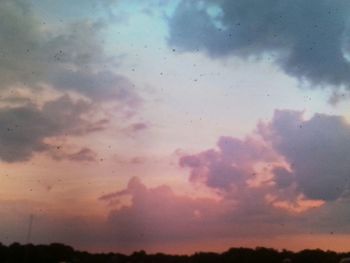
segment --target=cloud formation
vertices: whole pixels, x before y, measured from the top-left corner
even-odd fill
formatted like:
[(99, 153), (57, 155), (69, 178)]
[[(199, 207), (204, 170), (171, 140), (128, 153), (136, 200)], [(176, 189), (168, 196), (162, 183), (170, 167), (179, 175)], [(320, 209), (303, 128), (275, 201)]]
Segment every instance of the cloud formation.
[(323, 234), (335, 231), (349, 233), (348, 220), (350, 213), (345, 204), (349, 201), (350, 193), (349, 183), (350, 125), (342, 117), (322, 114), (317, 114), (306, 120), (301, 112), (286, 110), (276, 110), (271, 120), (259, 123), (252, 134), (242, 139), (228, 136), (219, 137), (216, 147), (192, 154), (183, 154), (179, 159), (179, 166), (189, 170), (189, 181), (207, 189), (211, 189), (216, 198), (195, 198), (175, 194), (169, 186), (147, 187), (137, 178), (132, 178), (124, 190), (103, 195), (100, 199), (112, 206), (106, 226), (111, 236), (107, 238), (108, 242), (134, 247), (142, 247), (146, 244), (163, 244), (167, 242), (182, 242), (190, 240), (194, 242), (207, 238), (269, 238), (284, 235), (293, 235), (309, 233)]
[(314, 85), (326, 86), (330, 85), (335, 87), (344, 86), (349, 89), (350, 85), (349, 39), (350, 35), (349, 26), (350, 3), (339, 0), (284, 1), (274, 0), (263, 1), (247, 0), (223, 0), (217, 1), (206, 0), (202, 1), (181, 1), (174, 13), (169, 19), (169, 27), (170, 33), (169, 44), (183, 51), (190, 51), (203, 50), (213, 57), (222, 57), (230, 55), (241, 57), (262, 57), (267, 55), (279, 65), (286, 73), (299, 79), (308, 81)]
[[(153, 247), (161, 245), (185, 242), (191, 243), (207, 239), (238, 238), (252, 237), (257, 238), (271, 237), (281, 234), (302, 232), (306, 226), (307, 221), (303, 220), (299, 214), (288, 214), (283, 210), (275, 207), (264, 199), (264, 192), (257, 189), (248, 190), (245, 186), (239, 191), (240, 195), (232, 196), (222, 194), (220, 199), (192, 197), (174, 193), (170, 187), (165, 185), (154, 187), (148, 187), (139, 179), (135, 177), (129, 181), (128, 186), (123, 190), (101, 196), (101, 200), (118, 207), (111, 210), (104, 226), (106, 230), (104, 236), (106, 244), (117, 244), (121, 247)], [(130, 203), (125, 204), (125, 197), (130, 197)], [(287, 220), (288, 224), (284, 225)]]
[[(190, 168), (190, 181), (200, 181), (210, 188), (222, 190), (230, 194), (237, 192), (234, 196), (241, 198), (244, 188), (248, 191), (262, 191), (262, 196), (271, 200), (296, 203), (301, 196), (306, 200), (315, 200), (329, 202), (344, 198), (348, 195), (350, 175), (350, 125), (343, 117), (321, 114), (315, 114), (312, 118), (305, 120), (302, 112), (283, 110), (277, 110), (270, 122), (258, 124), (255, 134), (263, 141), (241, 140), (231, 137), (223, 137), (218, 140), (217, 149), (210, 149), (203, 152), (181, 157), (179, 162), (180, 166)], [(258, 186), (257, 188), (251, 187), (253, 185)]]
[(108, 219), (109, 230), (113, 232), (114, 240), (123, 244), (128, 243), (137, 243), (144, 244), (148, 242), (163, 242), (181, 240), (188, 238), (204, 236), (208, 236), (215, 226), (213, 219), (222, 216), (221, 208), (216, 206), (216, 201), (206, 198), (199, 199), (178, 195), (173, 192), (170, 187), (164, 185), (153, 188), (148, 188), (137, 178), (135, 177), (130, 180), (126, 189), (118, 192), (102, 196), (100, 200), (110, 201), (117, 200), (126, 196), (131, 196), (132, 205), (119, 208), (110, 212)]
[(9, 108), (11, 107), (0, 108), (0, 121), (1, 125), (0, 136), (0, 159), (7, 162), (24, 161), (29, 159), (34, 153), (49, 150), (50, 146), (44, 140), (53, 136), (81, 135), (105, 128), (98, 123), (86, 118), (94, 109), (94, 105), (82, 100), (74, 101), (67, 96), (63, 96), (58, 99), (46, 102), (41, 108), (31, 104), (24, 106)]
[(254, 166), (255, 162), (273, 160), (273, 154), (268, 147), (264, 146), (262, 142), (249, 138), (242, 140), (231, 137), (220, 137), (217, 144), (219, 150), (212, 149), (193, 155), (186, 155), (180, 158), (179, 163), (181, 167), (187, 167), (191, 168), (190, 181), (197, 181), (205, 183), (207, 186), (221, 190), (230, 191), (234, 188), (240, 189), (241, 187), (245, 187), (248, 179), (254, 177)]
[(341, 197), (345, 191), (349, 189), (350, 169), (350, 125), (341, 116), (331, 116), (323, 114), (317, 114), (308, 120), (304, 120), (301, 112), (287, 111), (276, 111), (272, 120), (269, 124), (260, 126), (259, 130), (265, 140), (269, 141), (276, 150), (285, 157), (291, 168), (292, 173), (280, 170), (276, 171), (276, 181), (281, 187), (290, 183), (291, 177), (297, 183), (299, 190), (309, 198), (327, 201), (335, 200)]
[[(142, 104), (142, 99), (129, 79), (117, 72), (118, 59), (114, 55), (106, 53), (103, 32), (107, 25), (102, 20), (89, 18), (69, 19), (64, 23), (56, 24), (51, 21), (47, 21), (31, 2), (20, 0), (5, 0), (0, 2), (0, 15), (2, 19), (0, 26), (0, 94), (1, 98), (0, 117), (3, 129), (0, 133), (1, 150), (0, 159), (9, 162), (28, 160), (34, 152), (49, 151), (45, 139), (66, 134), (83, 135), (89, 132), (98, 131), (104, 128), (107, 120), (88, 121), (83, 115), (91, 113), (92, 109), (99, 111), (100, 116), (105, 116), (108, 109), (103, 109), (103, 105), (112, 105), (115, 112), (121, 113), (119, 117), (135, 115)], [(72, 153), (67, 153), (64, 158), (72, 160), (93, 160), (93, 154), (87, 152), (87, 148), (81, 147), (82, 152)], [(110, 5), (115, 1), (109, 0), (100, 4), (105, 6)], [(97, 1), (89, 1), (88, 5), (99, 5)], [(49, 2), (41, 2), (45, 6)]]
[(61, 92), (74, 91), (92, 100), (101, 101), (105, 100), (118, 102), (130, 107), (135, 107), (141, 100), (130, 81), (112, 70), (105, 70), (106, 65), (111, 69), (115, 69), (118, 62), (115, 57), (109, 55), (105, 52), (102, 32), (106, 25), (100, 21), (85, 20), (70, 22), (59, 27), (49, 25), (38, 15), (34, 13), (30, 4), (21, 0), (15, 1), (4, 0), (0, 4), (0, 15), (3, 21), (0, 26), (0, 32), (2, 36), (0, 43), (0, 54), (1, 58), (0, 69), (0, 90), (7, 89), (16, 84), (24, 84), (31, 88), (35, 88), (43, 84), (49, 85)]
[(66, 160), (80, 162), (93, 162), (97, 160), (97, 154), (91, 149), (87, 147), (84, 147), (78, 150), (74, 151), (66, 151), (63, 147), (59, 146), (55, 146), (54, 148), (53, 146), (50, 152), (51, 156), (56, 160)]
[[(150, 249), (155, 250), (163, 247), (190, 244), (188, 245), (199, 244), (205, 240), (219, 242), (229, 240), (233, 242), (251, 240), (253, 245), (257, 245), (262, 240), (270, 239), (282, 235), (295, 235), (308, 233), (312, 231), (316, 234), (332, 231), (343, 231), (340, 233), (349, 233), (348, 220), (350, 214), (345, 202), (340, 202), (333, 205), (329, 205), (300, 214), (289, 213), (272, 205), (264, 199), (262, 192), (254, 188), (247, 192), (241, 191), (242, 196), (233, 203), (229, 196), (219, 199), (193, 197), (177, 194), (168, 186), (164, 185), (153, 187), (147, 187), (139, 178), (133, 177), (129, 182), (126, 188), (120, 191), (104, 195), (99, 199), (113, 206), (106, 218), (98, 218), (41, 212), (42, 203), (35, 204), (36, 209), (33, 240), (34, 243), (62, 242), (84, 249), (88, 248), (109, 250), (114, 249), (121, 251), (132, 251), (136, 249)], [(2, 231), (10, 236), (22, 237), (22, 232), (8, 221), (9, 214), (14, 213), (21, 224), (25, 225), (28, 218), (28, 204), (19, 203), (15, 206), (22, 208), (15, 211), (3, 211), (0, 219)], [(14, 201), (2, 201), (3, 207), (13, 207)], [(334, 221), (334, 214), (342, 216)], [(130, 198), (131, 202), (125, 203), (126, 198)]]

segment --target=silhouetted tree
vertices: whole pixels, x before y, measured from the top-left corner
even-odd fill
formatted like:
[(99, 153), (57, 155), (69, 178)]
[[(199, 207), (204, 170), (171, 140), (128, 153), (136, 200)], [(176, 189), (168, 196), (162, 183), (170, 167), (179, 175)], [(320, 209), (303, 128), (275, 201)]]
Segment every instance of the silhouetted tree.
[(167, 255), (162, 253), (152, 254), (148, 254), (143, 250), (135, 252), (129, 256), (117, 253), (96, 253), (94, 254), (83, 251), (75, 251), (72, 247), (62, 244), (55, 243), (48, 245), (35, 245), (31, 244), (23, 245), (16, 243), (6, 246), (0, 243), (0, 263), (54, 263), (65, 262), (76, 263), (80, 262), (89, 263), (261, 263), (339, 263), (342, 258), (350, 258), (350, 253), (336, 253), (331, 251), (313, 250), (304, 250), (297, 253), (285, 250), (279, 251), (274, 249), (259, 247), (255, 249), (245, 248), (232, 248), (221, 254), (209, 252), (199, 252), (192, 255)]

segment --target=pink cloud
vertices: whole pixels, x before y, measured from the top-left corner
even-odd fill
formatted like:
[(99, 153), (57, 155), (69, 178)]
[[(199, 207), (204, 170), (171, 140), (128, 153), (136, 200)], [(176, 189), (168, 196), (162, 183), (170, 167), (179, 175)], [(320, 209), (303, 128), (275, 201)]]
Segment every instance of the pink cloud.
[(230, 191), (230, 189), (237, 187), (245, 187), (248, 179), (252, 179), (255, 174), (255, 169), (254, 165), (258, 162), (266, 161), (265, 162), (273, 161), (275, 158), (273, 151), (261, 141), (257, 139), (249, 138), (242, 140), (231, 137), (221, 137), (218, 141), (216, 149), (210, 149), (194, 155), (184, 155), (180, 158), (179, 163), (180, 166), (186, 168), (190, 168), (190, 181), (200, 181), (204, 183), (209, 187), (222, 191)]

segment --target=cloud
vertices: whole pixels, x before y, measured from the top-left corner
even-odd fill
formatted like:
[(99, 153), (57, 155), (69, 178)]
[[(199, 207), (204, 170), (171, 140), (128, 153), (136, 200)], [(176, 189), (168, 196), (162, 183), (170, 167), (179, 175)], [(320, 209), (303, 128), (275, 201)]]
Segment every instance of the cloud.
[[(155, 246), (168, 243), (185, 242), (193, 243), (204, 239), (241, 238), (254, 236), (256, 238), (269, 237), (292, 232), (296, 233), (304, 231), (301, 224), (307, 222), (297, 214), (290, 214), (281, 209), (275, 207), (266, 201), (264, 197), (265, 192), (258, 189), (248, 190), (245, 186), (240, 190), (240, 194), (234, 197), (226, 195), (219, 198), (197, 198), (174, 193), (170, 187), (165, 185), (154, 187), (148, 187), (139, 179), (135, 177), (129, 180), (128, 186), (123, 190), (101, 196), (100, 200), (104, 201), (111, 205), (115, 205), (119, 207), (110, 211), (106, 224), (109, 233), (105, 235), (106, 243), (117, 244), (121, 247), (125, 246), (136, 247)], [(125, 204), (125, 197), (131, 197), (130, 203)], [(281, 227), (287, 220), (289, 225)]]
[[(101, 20), (89, 18), (67, 19), (68, 22), (57, 24), (45, 20), (45, 16), (36, 8), (40, 3), (17, 0), (13, 1), (5, 0), (0, 2), (0, 15), (2, 19), (0, 26), (0, 95), (2, 96), (0, 108), (0, 118), (3, 128), (0, 133), (0, 160), (11, 162), (28, 160), (36, 152), (49, 151), (46, 139), (66, 134), (80, 136), (90, 132), (104, 130), (108, 119), (90, 120), (84, 115), (89, 114), (93, 115), (92, 109), (96, 110), (95, 116), (105, 116), (113, 106), (114, 113), (121, 113), (117, 116), (124, 119), (126, 114), (130, 117), (138, 112), (143, 100), (130, 80), (117, 72), (118, 59), (115, 55), (106, 53), (103, 34), (107, 24)], [(94, 155), (83, 146), (80, 146), (81, 152), (71, 153), (65, 153), (65, 156), (53, 157), (74, 160), (92, 160)], [(115, 2), (109, 0), (99, 3), (105, 7)], [(98, 1), (89, 1), (88, 5), (99, 5)], [(40, 4), (47, 5), (50, 1), (44, 1)], [(82, 98), (74, 101), (70, 98)]]
[(287, 173), (297, 183), (298, 189), (310, 199), (318, 199), (326, 201), (330, 201), (335, 200), (341, 197), (345, 191), (349, 189), (350, 169), (350, 124), (345, 121), (343, 117), (321, 114), (317, 114), (308, 120), (304, 120), (301, 112), (291, 111), (276, 111), (271, 123), (260, 125), (259, 130), (265, 140), (269, 141), (277, 151), (285, 157), (291, 168), (292, 172), (281, 171), (277, 171), (276, 176), (277, 183), (281, 186), (286, 185)]
[[(258, 123), (257, 128), (251, 136), (244, 139), (240, 139), (232, 137), (219, 137), (217, 147), (193, 154), (182, 154), (179, 160), (179, 165), (184, 168), (188, 168), (190, 172), (189, 181), (202, 184), (218, 193), (224, 200), (232, 205), (233, 210), (227, 217), (234, 217), (235, 222), (243, 222), (251, 221), (253, 225), (257, 222), (283, 222), (287, 213), (294, 220), (303, 220), (294, 214), (303, 214), (310, 218), (302, 224), (324, 228), (317, 219), (322, 213), (327, 221), (328, 227), (332, 227), (335, 221), (331, 219), (342, 209), (335, 209), (348, 200), (350, 191), (349, 183), (350, 177), (350, 125), (340, 116), (316, 114), (309, 119), (305, 119), (302, 112), (283, 110), (276, 110), (271, 121)], [(336, 213), (329, 212), (334, 208)]]
[(110, 15), (111, 10), (116, 3), (121, 2), (118, 0), (79, 0), (72, 2), (68, 0), (62, 0), (58, 2), (53, 1), (49, 0), (29, 0), (41, 9), (45, 10), (49, 13), (54, 13), (55, 16), (67, 18), (69, 19), (79, 17), (86, 17), (91, 16), (92, 13), (97, 13), (101, 16), (100, 11), (103, 11)]
[[(177, 194), (167, 185), (148, 187), (139, 178), (133, 177), (129, 182), (125, 189), (101, 196), (99, 200), (113, 205), (107, 217), (87, 217), (81, 216), (73, 211), (72, 215), (66, 213), (44, 212), (45, 204), (30, 204), (18, 201), (16, 207), (22, 208), (15, 211), (2, 211), (1, 224), (4, 233), (8, 234), (10, 238), (20, 236), (21, 232), (13, 227), (13, 223), (11, 223), (9, 213), (15, 213), (17, 219), (24, 225), (30, 213), (36, 212), (34, 216), (33, 234), (33, 243), (63, 242), (80, 248), (101, 249), (105, 250), (116, 249), (120, 251), (140, 249), (152, 249), (153, 251), (165, 246), (201, 244), (204, 240), (219, 242), (236, 241), (240, 242), (253, 239), (252, 245), (257, 245), (261, 240), (275, 238), (285, 235), (290, 236), (308, 233), (312, 230), (315, 235), (335, 231), (344, 231), (340, 233), (348, 233), (349, 229), (348, 225), (349, 211), (346, 207), (346, 202), (340, 202), (330, 206), (328, 202), (324, 207), (301, 213), (290, 213), (271, 204), (264, 197), (265, 192), (255, 188), (243, 188), (240, 197), (233, 200), (228, 196), (223, 196), (219, 199), (194, 197)], [(13, 208), (14, 201), (7, 202), (2, 201), (3, 207)], [(335, 218), (335, 214), (341, 216)]]
[(102, 34), (106, 24), (100, 21), (83, 20), (70, 22), (58, 27), (46, 24), (42, 17), (34, 12), (33, 7), (29, 3), (20, 0), (14, 1), (5, 0), (0, 2), (0, 15), (3, 21), (0, 26), (0, 33), (2, 37), (0, 41), (0, 90), (8, 89), (14, 85), (25, 84), (29, 88), (34, 89), (43, 84), (48, 85), (61, 92), (73, 91), (90, 99), (98, 102), (109, 101), (114, 101), (125, 106), (134, 108), (139, 105), (141, 99), (130, 81), (116, 72), (117, 58), (107, 53), (104, 48), (104, 39)]
[(180, 158), (179, 163), (181, 167), (187, 167), (191, 169), (190, 180), (204, 182), (207, 186), (221, 190), (228, 191), (232, 191), (232, 188), (237, 188), (246, 187), (247, 181), (250, 178), (254, 177), (254, 166), (255, 162), (273, 160), (273, 152), (260, 141), (250, 138), (243, 140), (231, 137), (220, 137), (217, 144), (219, 150), (212, 149), (193, 155), (185, 155)]
[[(1, 36), (0, 45), (0, 52), (1, 58), (0, 69), (1, 89), (11, 84), (21, 81), (29, 83), (33, 82), (37, 75), (41, 74), (45, 69), (40, 60), (41, 57), (37, 53), (40, 48), (40, 41), (43, 37), (40, 31), (39, 22), (31, 14), (29, 5), (22, 1), (9, 1), (5, 0), (0, 2), (0, 15), (2, 18), (2, 22), (0, 26), (0, 32)], [(32, 54), (33, 50), (36, 50), (36, 54)]]
[(104, 244), (117, 244), (121, 247), (153, 247), (162, 244), (173, 244), (177, 242), (198, 242), (205, 239), (239, 239), (252, 237), (260, 239), (309, 233), (322, 234), (334, 231), (341, 233), (349, 233), (348, 220), (350, 213), (346, 206), (350, 196), (350, 190), (347, 182), (349, 175), (349, 132), (350, 126), (342, 117), (322, 114), (317, 114), (306, 120), (301, 112), (278, 109), (270, 121), (258, 123), (255, 131), (243, 139), (227, 136), (220, 137), (215, 147), (196, 153), (188, 154), (180, 153), (179, 166), (189, 170), (189, 181), (212, 192), (210, 197), (201, 198), (177, 194), (167, 185), (148, 187), (137, 177), (132, 178), (125, 189), (103, 195), (100, 200), (107, 203), (111, 209), (107, 219), (103, 225), (104, 233), (100, 238)]
[(282, 167), (278, 167), (274, 168), (273, 172), (275, 176), (274, 179), (274, 181), (278, 187), (282, 189), (291, 186), (295, 179), (293, 173)]
[(189, 239), (193, 238), (197, 239), (203, 236), (209, 236), (216, 227), (214, 218), (220, 217), (222, 212), (220, 207), (216, 206), (217, 201), (206, 198), (194, 198), (178, 195), (173, 192), (170, 187), (164, 185), (152, 188), (146, 187), (138, 178), (134, 177), (129, 182), (127, 188), (121, 191), (102, 196), (100, 200), (109, 201), (116, 200), (126, 196), (131, 196), (131, 205), (123, 206), (110, 212), (107, 223), (113, 236), (114, 242), (120, 242), (121, 244), (132, 243), (147, 244), (147, 242), (164, 242)]
[(211, 149), (195, 154), (182, 156), (179, 161), (179, 166), (190, 168), (190, 180), (203, 183), (207, 186), (230, 194), (241, 195), (243, 189), (255, 191), (251, 186), (256, 185), (266, 198), (268, 193), (272, 199), (283, 201), (296, 202), (302, 195), (305, 200), (335, 201), (342, 198), (349, 191), (350, 169), (350, 124), (343, 118), (339, 116), (320, 114), (315, 114), (312, 118), (305, 120), (302, 112), (283, 110), (276, 110), (271, 122), (259, 123), (255, 133), (260, 139), (249, 139), (242, 140), (232, 137), (222, 137), (218, 140), (217, 149)]
[[(106, 250), (110, 248), (118, 251), (152, 248), (166, 244), (171, 245), (177, 242), (199, 240), (204, 237), (210, 238), (212, 234), (222, 231), (222, 226), (216, 224), (216, 218), (222, 216), (221, 206), (217, 206), (217, 201), (205, 198), (193, 198), (176, 194), (167, 186), (148, 187), (136, 178), (132, 178), (125, 189), (110, 196), (102, 199), (108, 202), (131, 196), (132, 203), (111, 210), (107, 218), (103, 217), (83, 216), (73, 210), (71, 214), (46, 208), (48, 204), (42, 203), (37, 204), (29, 201), (0, 201), (2, 208), (0, 222), (0, 229), (10, 239), (20, 239), (23, 229), (14, 227), (11, 218), (15, 217), (18, 225), (27, 225), (28, 214), (34, 214), (32, 243), (42, 243), (61, 242), (81, 248), (100, 249)], [(18, 209), (13, 210), (14, 204)]]
[(33, 104), (17, 107), (8, 107), (0, 109), (0, 121), (1, 125), (0, 134), (0, 159), (7, 162), (24, 161), (29, 159), (34, 153), (49, 150), (50, 146), (45, 141), (45, 139), (56, 136), (73, 135), (83, 135), (92, 131), (96, 130), (96, 124), (99, 125), (99, 129), (103, 129), (103, 126), (85, 117), (92, 112), (94, 108), (93, 104), (87, 102), (82, 100), (74, 101), (67, 96), (63, 96), (58, 99), (46, 102), (41, 108)]
[(57, 146), (52, 148), (50, 152), (52, 157), (56, 160), (66, 160), (80, 162), (93, 162), (97, 160), (97, 155), (92, 149), (85, 147), (84, 147), (77, 151), (70, 153), (72, 152), (66, 152), (61, 146)]
[(139, 135), (140, 134), (145, 132), (148, 131), (151, 125), (151, 124), (148, 123), (143, 121), (138, 121), (131, 123), (121, 130), (127, 136), (132, 138)]
[(148, 128), (148, 125), (147, 124), (142, 122), (140, 122), (132, 124), (130, 128), (134, 131), (135, 131), (135, 132), (144, 130)]
[(90, 149), (85, 147), (78, 151), (78, 152), (71, 154), (68, 156), (70, 160), (75, 161), (96, 161), (96, 153)]
[(245, 0), (225, 0), (219, 1), (205, 0), (203, 1), (181, 1), (174, 13), (169, 19), (169, 44), (183, 51), (190, 51), (203, 50), (212, 57), (216, 58), (231, 55), (242, 57), (257, 57), (270, 56), (286, 73), (299, 79), (308, 81), (314, 85), (339, 87), (343, 85), (349, 89), (350, 80), (349, 76), (350, 64), (348, 57), (349, 51), (349, 26), (350, 3), (339, 0), (284, 1), (272, 0), (265, 1)]
[(72, 90), (84, 95), (97, 101), (116, 101), (129, 107), (136, 107), (141, 103), (141, 98), (136, 93), (131, 82), (126, 78), (120, 75), (118, 75), (110, 71), (101, 71), (96, 73), (89, 71), (63, 71), (52, 76), (52, 83), (56, 88), (69, 91)]
[(227, 203), (231, 208), (226, 210), (226, 219), (233, 223), (238, 224), (242, 227), (250, 224), (250, 230), (239, 231), (235, 230), (234, 233), (238, 235), (249, 235), (254, 232), (257, 235), (269, 235), (263, 231), (256, 230), (264, 225), (270, 229), (271, 233), (277, 230), (270, 224), (275, 224), (284, 221), (289, 211), (278, 208), (275, 204), (282, 200), (287, 203), (294, 202), (295, 209), (300, 206), (296, 201), (297, 195), (292, 191), (291, 198), (289, 192), (280, 192), (281, 188), (277, 188), (271, 182), (271, 173), (279, 164), (279, 155), (275, 153), (271, 146), (263, 141), (253, 137), (248, 137), (241, 139), (226, 136), (218, 138), (217, 147), (194, 154), (188, 155), (183, 155), (179, 160), (179, 166), (190, 170), (190, 175), (189, 179), (191, 182), (203, 184), (210, 189), (214, 190), (222, 199), (222, 203)]

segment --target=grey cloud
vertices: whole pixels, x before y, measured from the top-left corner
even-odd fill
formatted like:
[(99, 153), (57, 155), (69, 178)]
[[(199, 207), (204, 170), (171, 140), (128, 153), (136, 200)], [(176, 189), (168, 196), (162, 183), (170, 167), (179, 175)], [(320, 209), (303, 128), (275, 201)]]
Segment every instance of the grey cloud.
[(290, 172), (286, 169), (282, 167), (277, 167), (273, 170), (274, 176), (275, 174), (274, 181), (278, 187), (283, 189), (288, 187), (293, 183), (295, 179), (293, 175), (294, 174)]
[(95, 126), (95, 122), (87, 120), (84, 116), (89, 113), (94, 109), (93, 105), (84, 101), (80, 100), (76, 102), (72, 101), (68, 96), (64, 96), (55, 100), (45, 103), (42, 108), (32, 105), (10, 108), (4, 108), (0, 109), (0, 121), (1, 125), (0, 134), (0, 159), (7, 162), (24, 161), (29, 159), (35, 152), (39, 152), (49, 150), (49, 145), (44, 142), (44, 139), (55, 136), (72, 135), (82, 135), (90, 132), (91, 126)]
[(60, 91), (74, 91), (96, 101), (113, 100), (128, 107), (135, 108), (141, 100), (135, 89), (128, 79), (116, 73), (112, 70), (105, 70), (106, 65), (111, 69), (116, 68), (118, 62), (115, 57), (106, 53), (104, 47), (103, 31), (106, 25), (102, 22), (86, 20), (70, 22), (58, 28), (44, 26), (40, 16), (34, 12), (33, 8), (30, 4), (20, 0), (14, 1), (5, 0), (0, 2), (0, 14), (2, 21), (0, 28), (1, 37), (0, 42), (0, 89), (6, 89), (18, 83), (24, 83), (30, 88), (35, 88), (42, 83), (47, 84)]
[[(125, 77), (115, 72), (118, 61), (113, 55), (109, 55), (104, 49), (103, 31), (107, 25), (100, 21), (82, 20), (74, 20), (54, 26), (45, 21), (41, 13), (36, 11), (31, 3), (21, 0), (2, 0), (0, 4), (0, 16), (2, 20), (0, 27), (0, 92), (2, 96), (0, 111), (0, 119), (2, 130), (0, 134), (0, 159), (10, 162), (26, 160), (36, 152), (50, 150), (44, 142), (46, 138), (68, 134), (80, 135), (104, 129), (109, 120), (103, 119), (95, 121), (88, 121), (83, 116), (105, 102), (113, 102), (116, 109), (122, 113), (136, 114), (142, 100), (132, 83)], [(65, 95), (58, 100), (41, 102), (45, 105), (41, 108), (33, 104), (35, 93), (44, 86), (52, 87), (60, 94), (75, 93), (88, 99), (75, 102)], [(79, 153), (71, 159), (92, 159), (92, 154)], [(22, 93), (13, 93), (9, 90), (18, 87), (26, 91)]]
[(40, 8), (46, 10), (47, 12), (55, 14), (55, 16), (62, 17), (70, 19), (74, 19), (77, 17), (89, 17), (93, 13), (99, 13), (99, 11), (106, 11), (108, 16), (110, 10), (119, 0), (77, 0), (73, 2), (68, 0), (55, 1), (49, 0), (29, 0), (34, 4)]
[(42, 48), (39, 52), (44, 55), (46, 60), (51, 64), (58, 66), (67, 65), (73, 65), (78, 67), (87, 68), (113, 62), (114, 57), (109, 57), (105, 54), (103, 44), (104, 40), (101, 34), (106, 25), (100, 21), (81, 20), (83, 21), (72, 22), (64, 24), (62, 29), (50, 32), (47, 32), (50, 34), (42, 34), (42, 36), (46, 38), (42, 40)]
[(96, 161), (96, 153), (90, 149), (85, 147), (83, 148), (77, 152), (69, 155), (69, 159), (73, 161)]
[(170, 33), (169, 44), (181, 50), (186, 51), (205, 50), (211, 57), (221, 57), (229, 55), (244, 57), (269, 55), (286, 73), (301, 80), (306, 80), (313, 84), (322, 86), (326, 85), (339, 86), (343, 85), (349, 88), (350, 81), (349, 74), (350, 70), (349, 61), (346, 57), (349, 50), (349, 32), (348, 28), (350, 9), (350, 3), (339, 0), (284, 1), (276, 0), (259, 1), (253, 0), (223, 0), (217, 1), (206, 0), (202, 1), (182, 1), (169, 19), (169, 27)]
[[(308, 120), (304, 120), (301, 112), (287, 111), (276, 111), (272, 121), (266, 125), (260, 125), (259, 131), (266, 140), (271, 142), (274, 148), (285, 157), (291, 167), (293, 175), (300, 191), (305, 194), (308, 198), (329, 201), (335, 200), (341, 197), (349, 189), (350, 169), (350, 126), (341, 116), (333, 116), (321, 114), (317, 114)], [(283, 175), (277, 171), (277, 179), (281, 181)]]
[(32, 52), (40, 49), (40, 41), (44, 39), (40, 31), (39, 23), (31, 14), (29, 5), (24, 2), (19, 0), (15, 1), (9, 1), (5, 0), (0, 2), (0, 15), (2, 18), (2, 22), (0, 26), (0, 33), (1, 37), (0, 42), (0, 57), (1, 55), (0, 71), (1, 89), (11, 84), (22, 81), (28, 83), (33, 83), (38, 75), (41, 75), (45, 69), (40, 60), (41, 57), (34, 54)]
[(127, 126), (122, 130), (125, 135), (129, 137), (133, 137), (139, 135), (137, 134), (145, 132), (150, 128), (150, 124), (146, 122), (140, 121), (132, 123)]
[(66, 160), (78, 162), (92, 162), (96, 161), (97, 157), (97, 155), (92, 149), (85, 147), (84, 147), (77, 151), (73, 152), (66, 152), (64, 148), (65, 147), (58, 146), (54, 146), (56, 147), (51, 147), (51, 149), (50, 153), (52, 158), (56, 160)]
[(331, 95), (328, 100), (329, 103), (334, 106), (335, 105), (342, 101), (346, 100), (350, 98), (350, 94), (348, 90), (348, 92), (342, 92), (334, 91)]
[(337, 234), (346, 234), (350, 233), (350, 227), (348, 223), (350, 219), (349, 198), (344, 198), (335, 202), (331, 202), (327, 203), (322, 207), (318, 210), (313, 211), (308, 215), (312, 220), (309, 228), (316, 232), (316, 231), (320, 232), (329, 233), (331, 232)]
[(141, 101), (141, 99), (135, 91), (131, 82), (126, 78), (124, 76), (118, 75), (110, 71), (101, 71), (96, 73), (89, 71), (72, 71), (64, 70), (52, 76), (52, 82), (55, 87), (64, 90), (72, 90), (85, 95), (98, 101), (107, 101), (111, 100), (117, 101), (130, 107), (135, 107), (139, 105)]
[(142, 122), (140, 122), (132, 124), (130, 128), (134, 131), (136, 132), (147, 129), (148, 127), (148, 125), (147, 124)]

